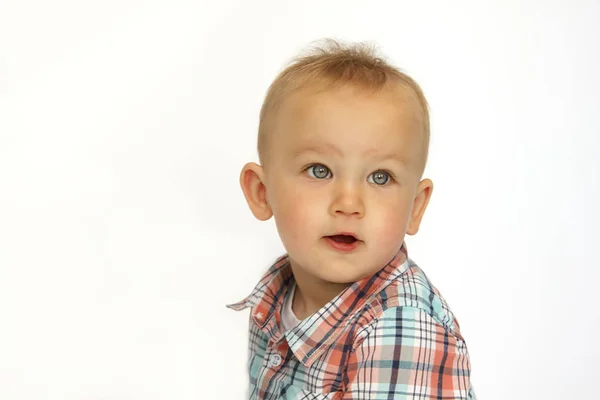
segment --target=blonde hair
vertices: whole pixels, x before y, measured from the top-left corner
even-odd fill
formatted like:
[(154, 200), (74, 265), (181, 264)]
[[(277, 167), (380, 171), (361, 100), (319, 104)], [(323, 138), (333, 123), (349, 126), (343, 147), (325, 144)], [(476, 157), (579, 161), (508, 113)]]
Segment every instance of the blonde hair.
[(422, 125), (424, 136), (424, 151), (423, 170), (426, 163), (429, 144), (430, 129), (428, 105), (420, 86), (409, 76), (376, 54), (376, 50), (371, 46), (365, 43), (346, 44), (332, 39), (326, 39), (297, 57), (279, 74), (269, 87), (261, 109), (258, 133), (258, 152), (260, 163), (265, 163), (268, 138), (267, 133), (271, 125), (272, 116), (290, 94), (297, 90), (308, 87), (331, 88), (348, 84), (356, 86), (362, 89), (375, 91), (380, 90), (390, 85), (397, 84), (413, 92), (421, 109)]

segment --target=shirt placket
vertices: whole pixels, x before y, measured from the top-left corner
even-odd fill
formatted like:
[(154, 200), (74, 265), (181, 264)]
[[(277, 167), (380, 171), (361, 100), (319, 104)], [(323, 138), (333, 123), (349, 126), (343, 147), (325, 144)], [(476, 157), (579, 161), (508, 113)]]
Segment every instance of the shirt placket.
[(289, 377), (285, 376), (287, 368), (286, 367), (285, 362), (289, 348), (286, 340), (281, 340), (270, 342), (265, 353), (264, 362), (263, 367), (265, 371), (262, 383), (262, 392), (265, 400), (279, 399), (281, 389), (288, 379)]

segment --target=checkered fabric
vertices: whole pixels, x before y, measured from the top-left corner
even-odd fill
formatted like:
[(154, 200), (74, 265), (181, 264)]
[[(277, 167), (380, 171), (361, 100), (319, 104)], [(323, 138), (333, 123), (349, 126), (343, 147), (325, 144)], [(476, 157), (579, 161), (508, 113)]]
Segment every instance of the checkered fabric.
[(392, 260), (374, 275), (354, 283), (318, 311), (287, 332), (280, 332), (281, 312), (285, 297), (294, 279), (287, 255), (280, 257), (266, 273), (249, 296), (241, 302), (227, 306), (235, 310), (251, 308), (249, 338), (249, 399), (256, 399), (445, 399), (476, 399), (470, 380), (470, 362), (466, 345), (460, 332), (458, 322), (437, 289), (431, 283), (423, 272), (407, 255), (405, 243)]

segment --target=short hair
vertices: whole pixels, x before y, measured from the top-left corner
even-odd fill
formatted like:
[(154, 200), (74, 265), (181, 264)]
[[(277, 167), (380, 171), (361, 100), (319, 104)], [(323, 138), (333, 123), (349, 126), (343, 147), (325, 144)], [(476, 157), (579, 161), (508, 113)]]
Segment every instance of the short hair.
[(331, 39), (324, 39), (298, 56), (277, 76), (268, 89), (260, 113), (257, 148), (260, 162), (265, 163), (268, 138), (267, 131), (269, 130), (273, 116), (288, 96), (297, 90), (310, 87), (321, 87), (330, 88), (346, 85), (352, 85), (363, 89), (377, 91), (396, 83), (414, 93), (421, 109), (422, 125), (424, 137), (424, 155), (423, 170), (427, 160), (429, 144), (430, 128), (428, 104), (420, 86), (408, 75), (389, 63), (377, 53), (373, 46), (366, 43), (355, 43), (347, 44)]

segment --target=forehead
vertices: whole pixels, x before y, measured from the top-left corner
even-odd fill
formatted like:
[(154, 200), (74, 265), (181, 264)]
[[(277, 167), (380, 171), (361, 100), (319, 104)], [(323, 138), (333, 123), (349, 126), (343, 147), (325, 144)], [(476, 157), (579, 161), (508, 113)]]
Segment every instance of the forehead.
[(339, 155), (373, 155), (395, 153), (408, 163), (418, 156), (423, 135), (419, 104), (409, 91), (401, 88), (389, 88), (375, 91), (349, 87), (345, 87), (327, 91), (305, 90), (297, 92), (289, 96), (280, 108), (274, 128), (273, 150), (289, 158), (307, 151), (326, 152), (334, 147), (338, 149)]

